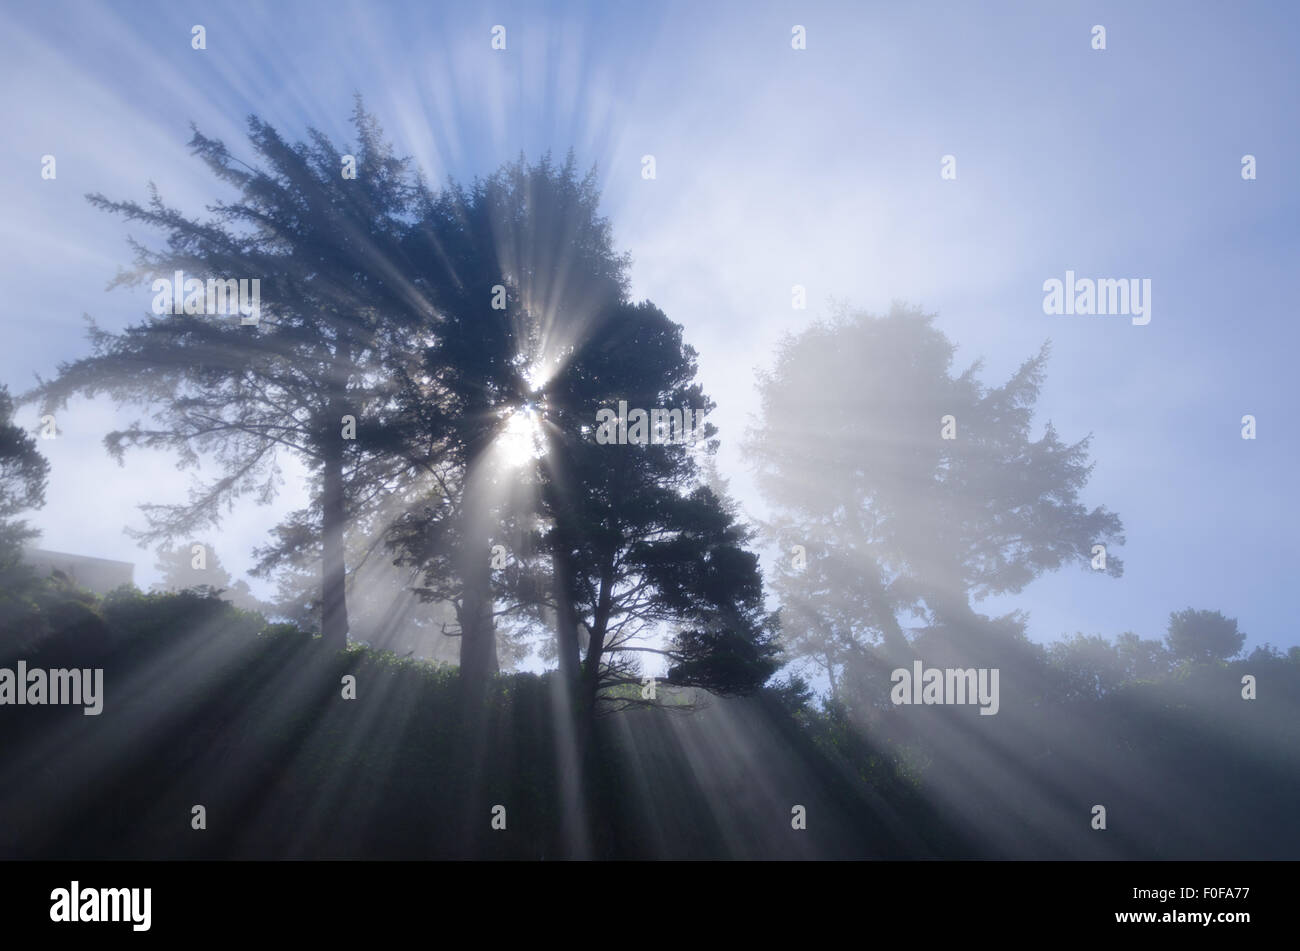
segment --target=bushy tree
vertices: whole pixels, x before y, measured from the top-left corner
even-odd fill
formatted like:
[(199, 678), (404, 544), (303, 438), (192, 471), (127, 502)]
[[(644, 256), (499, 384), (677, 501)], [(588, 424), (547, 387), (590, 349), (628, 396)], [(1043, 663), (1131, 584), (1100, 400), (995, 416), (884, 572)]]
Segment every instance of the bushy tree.
[(1169, 672), (1172, 661), (1170, 653), (1158, 639), (1144, 639), (1132, 632), (1125, 632), (1116, 639), (1116, 650), (1126, 679), (1130, 681), (1143, 680), (1152, 680)]
[(495, 450), (516, 414), (532, 403), (536, 382), (562, 359), (594, 314), (618, 299), (626, 284), (626, 259), (613, 252), (609, 223), (597, 213), (599, 197), (594, 176), (578, 177), (572, 156), (557, 168), (547, 156), (533, 165), (521, 159), (466, 187), (452, 183), (438, 193), (422, 192), (418, 218), (405, 239), (405, 254), (413, 264), (411, 282), (432, 308), (420, 329), (419, 366), (394, 374), (401, 383), (400, 412), (391, 430), (435, 482), (435, 491), (406, 508), (390, 537), (402, 561), (423, 571), (422, 595), (452, 604), (458, 620), (462, 676), (479, 684), (498, 669), (495, 621), (499, 591), (493, 584), (490, 549), (524, 507), (511, 487), (521, 478)]
[(1198, 610), (1189, 608), (1171, 613), (1166, 640), (1169, 650), (1176, 659), (1197, 662), (1207, 662), (1226, 659), (1237, 655), (1243, 647), (1246, 634), (1238, 631), (1236, 619), (1227, 618), (1220, 611)]
[[(73, 396), (109, 395), (121, 404), (148, 407), (153, 416), (108, 434), (104, 444), (119, 461), (128, 447), (173, 450), (182, 468), (197, 467), (200, 458), (216, 459), (220, 475), (193, 488), (188, 501), (178, 505), (146, 504), (147, 528), (136, 533), (143, 542), (178, 540), (219, 522), (222, 510), (244, 496), (267, 502), (278, 490), (280, 453), (295, 455), (314, 475), (310, 502), (262, 554), (264, 563), (281, 563), (315, 543), (321, 551), (322, 632), (330, 646), (344, 647), (347, 633), (344, 539), (347, 526), (391, 485), (409, 475), (399, 455), (380, 442), (382, 416), (393, 395), (391, 364), (411, 348), (401, 335), (427, 307), (405, 278), (400, 239), (413, 190), (406, 161), (397, 157), (359, 101), (354, 115), (356, 178), (344, 178), (342, 151), (313, 129), (308, 143), (288, 144), (274, 128), (254, 116), (248, 120), (250, 144), (261, 164), (254, 167), (195, 129), (189, 147), (235, 195), (212, 203), (207, 219), (192, 218), (165, 204), (155, 189), (146, 204), (88, 196), (95, 206), (161, 231), (166, 241), (156, 249), (132, 240), (136, 260), (113, 283), (133, 286), (180, 273), (191, 279), (259, 279), (260, 320), (247, 326), (239, 314), (180, 313), (151, 316), (117, 334), (90, 325), (91, 356), (60, 365), (57, 377), (30, 394), (48, 408), (63, 406)], [(345, 438), (345, 415), (355, 419), (355, 439)]]
[[(210, 541), (204, 540), (175, 546), (162, 545), (157, 551), (156, 568), (163, 576), (154, 589), (174, 593), (189, 590), (205, 590), (230, 602), (241, 610), (264, 612), (270, 607), (255, 596), (246, 581), (234, 579), (222, 562), (214, 545)], [(201, 552), (195, 552), (195, 545), (203, 547)]]
[[(668, 656), (673, 681), (725, 691), (753, 690), (772, 670), (756, 557), (744, 549), (748, 536), (702, 479), (688, 445), (604, 446), (595, 439), (597, 412), (625, 400), (632, 407), (712, 408), (695, 381), (695, 354), (682, 340), (681, 329), (652, 305), (627, 299), (627, 257), (614, 252), (609, 222), (599, 215), (595, 175), (578, 176), (571, 157), (563, 166), (519, 160), (467, 189), (450, 188), (427, 202), (407, 252), (419, 266), (414, 282), (435, 306), (421, 372), (406, 381), (406, 434), (438, 475), (439, 496), (401, 518), (392, 536), (404, 561), (424, 567), (426, 595), (455, 602), (462, 636), (462, 668), (472, 679), (493, 668), (494, 618), (509, 611), (536, 627), (554, 627), (556, 660), (564, 679), (590, 711), (603, 688), (638, 682), (637, 653), (660, 650)], [(510, 460), (500, 452), (502, 440), (521, 422), (538, 430), (536, 458)], [(503, 541), (510, 564), (493, 574), (490, 546)], [(661, 627), (671, 643), (657, 648), (642, 638)]]
[[(599, 410), (629, 407), (689, 408), (702, 415), (714, 407), (697, 382), (695, 352), (683, 340), (681, 328), (650, 303), (626, 304), (612, 309), (588, 330), (586, 339), (543, 391), (547, 453), (541, 460), (543, 506), (548, 526), (541, 540), (553, 566), (552, 589), (557, 602), (560, 668), (583, 685), (585, 701), (592, 704), (604, 686), (638, 681), (637, 654), (661, 652), (667, 660), (669, 681), (722, 693), (745, 693), (764, 683), (776, 667), (772, 622), (765, 611), (757, 556), (748, 550), (751, 535), (711, 486), (699, 461), (717, 448), (712, 425), (701, 427), (695, 447), (686, 442), (604, 444), (597, 438)], [(660, 625), (671, 633), (662, 649), (639, 640)], [(579, 624), (587, 636), (584, 650), (576, 634)]]
[(49, 470), (49, 463), (39, 452), (34, 438), (13, 422), (14, 404), (7, 387), (0, 384), (0, 629), (14, 629), (13, 638), (27, 642), (37, 637), (40, 626), (33, 597), (37, 580), (34, 573), (22, 560), (23, 545), (38, 535), (20, 515), (43, 505)]
[(1089, 566), (1094, 544), (1107, 546), (1106, 573), (1118, 577), (1123, 567), (1113, 548), (1123, 542), (1121, 520), (1104, 508), (1087, 509), (1078, 499), (1092, 469), (1087, 457), (1089, 438), (1064, 443), (1049, 421), (1035, 439), (1031, 425), (1049, 354), (1046, 345), (999, 387), (979, 382), (980, 362), (954, 374), (954, 346), (920, 310), (897, 305), (884, 317), (844, 312), (783, 341), (773, 369), (760, 378), (761, 414), (746, 443), (746, 455), (755, 466), (758, 487), (775, 514), (766, 527), (781, 553), (773, 574), (790, 650), (825, 670), (833, 685), (861, 646), (880, 644), (887, 664), (907, 656), (910, 625), (937, 640), (970, 643), (994, 630), (972, 605), (987, 595), (1018, 592), (1040, 574), (1067, 563)]
[(23, 513), (43, 506), (49, 470), (49, 463), (37, 450), (35, 438), (13, 423), (14, 403), (6, 386), (0, 384), (0, 557), (9, 558), (20, 548), (23, 542), (36, 536), (37, 532), (17, 517)]

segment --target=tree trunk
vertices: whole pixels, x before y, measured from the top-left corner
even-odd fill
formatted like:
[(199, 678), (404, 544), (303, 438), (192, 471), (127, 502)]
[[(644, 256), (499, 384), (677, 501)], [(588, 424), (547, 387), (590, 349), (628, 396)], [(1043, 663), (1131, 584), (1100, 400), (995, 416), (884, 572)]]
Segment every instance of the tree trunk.
[(561, 540), (555, 547), (552, 557), (554, 584), (554, 595), (557, 607), (556, 632), (559, 668), (562, 679), (571, 696), (575, 693), (579, 683), (581, 666), (577, 626), (578, 620), (573, 603), (571, 558), (565, 542)]
[(559, 539), (552, 552), (554, 595), (557, 607), (556, 632), (560, 679), (553, 687), (555, 693), (554, 706), (560, 740), (558, 752), (562, 808), (562, 828), (567, 857), (573, 859), (590, 858), (591, 838), (587, 800), (592, 752), (592, 714), (585, 701), (584, 679), (578, 632), (578, 618), (574, 603), (572, 558), (566, 541)]
[(600, 663), (603, 657), (604, 645), (613, 604), (613, 565), (602, 571), (601, 584), (583, 672), (580, 713), (589, 721), (594, 719), (600, 682)]
[(492, 521), (478, 463), (471, 461), (463, 499), (459, 536), (460, 548), (458, 571), (462, 587), (458, 616), (461, 628), (460, 661), (460, 676), (469, 696), (480, 697), (485, 695), (489, 681), (499, 670), (496, 647), (491, 574), (491, 555), (486, 543), (486, 533)]
[(479, 696), (485, 691), (489, 680), (499, 669), (495, 638), (495, 627), (492, 615), (491, 570), (488, 552), (471, 543), (465, 543), (460, 573), (463, 584), (462, 599), (457, 613), (461, 628), (460, 661), (460, 673), (463, 683)]
[(332, 650), (343, 650), (347, 647), (348, 619), (346, 599), (346, 570), (344, 541), (345, 537), (346, 513), (343, 485), (343, 455), (341, 443), (327, 437), (325, 441), (322, 510), (322, 634), (325, 645)]

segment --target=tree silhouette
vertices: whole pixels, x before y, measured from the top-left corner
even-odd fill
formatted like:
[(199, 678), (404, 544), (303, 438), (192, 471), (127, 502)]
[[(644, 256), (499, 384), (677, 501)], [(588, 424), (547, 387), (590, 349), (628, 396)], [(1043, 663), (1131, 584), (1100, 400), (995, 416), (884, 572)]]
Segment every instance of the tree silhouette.
[(0, 559), (8, 569), (16, 563), (23, 543), (36, 536), (37, 532), (16, 516), (26, 511), (39, 508), (43, 505), (49, 470), (48, 461), (37, 451), (35, 439), (13, 423), (14, 403), (6, 386), (0, 383)]
[(1170, 669), (1172, 659), (1167, 649), (1159, 640), (1144, 639), (1131, 632), (1126, 632), (1117, 637), (1116, 648), (1127, 681), (1150, 680), (1167, 673)]
[[(264, 165), (254, 168), (231, 154), (224, 145), (195, 131), (189, 147), (237, 197), (209, 205), (210, 219), (192, 219), (165, 205), (155, 188), (147, 205), (88, 196), (93, 205), (161, 230), (167, 241), (159, 251), (132, 240), (136, 263), (118, 274), (116, 286), (182, 274), (195, 280), (259, 279), (262, 311), (257, 325), (246, 325), (238, 315), (180, 313), (150, 317), (115, 334), (90, 325), (93, 356), (60, 365), (58, 376), (30, 393), (47, 407), (63, 406), (74, 395), (108, 394), (120, 403), (152, 407), (152, 419), (108, 434), (104, 444), (119, 461), (130, 446), (174, 450), (182, 468), (196, 466), (202, 456), (214, 457), (222, 469), (218, 478), (196, 486), (182, 505), (143, 505), (149, 527), (136, 533), (142, 542), (178, 540), (219, 521), (222, 510), (246, 495), (265, 503), (276, 494), (280, 478), (278, 453), (291, 452), (310, 468), (314, 479), (309, 506), (290, 520), (263, 554), (263, 566), (289, 559), (315, 543), (321, 554), (322, 634), (331, 647), (345, 646), (348, 627), (345, 588), (344, 533), (349, 522), (381, 500), (386, 489), (408, 477), (401, 455), (381, 443), (383, 410), (394, 392), (387, 368), (411, 347), (400, 335), (414, 323), (408, 316), (427, 309), (402, 275), (400, 219), (413, 195), (405, 160), (396, 158), (358, 99), (355, 113), (357, 178), (343, 178), (343, 157), (325, 136), (312, 129), (309, 144), (288, 145), (273, 128), (255, 117), (248, 118), (250, 143)], [(356, 439), (345, 439), (344, 416), (356, 419)]]
[(402, 383), (401, 407), (390, 430), (406, 447), (407, 455), (431, 472), (436, 487), (421, 505), (409, 506), (390, 536), (402, 562), (423, 569), (422, 596), (452, 603), (458, 620), (462, 678), (479, 686), (497, 669), (495, 617), (499, 586), (493, 587), (490, 549), (493, 541), (511, 533), (510, 522), (527, 511), (528, 502), (507, 499), (520, 477), (493, 451), (514, 414), (535, 400), (535, 383), (563, 359), (597, 313), (619, 299), (626, 285), (626, 258), (613, 253), (609, 223), (597, 213), (599, 198), (594, 172), (580, 179), (572, 156), (559, 168), (546, 157), (532, 165), (521, 158), (467, 188), (452, 184), (437, 194), (423, 192), (419, 216), (407, 239), (404, 252), (415, 265), (411, 282), (433, 306), (419, 333), (426, 342), (418, 368), (394, 374)]
[[(688, 446), (608, 446), (595, 441), (596, 412), (625, 400), (635, 407), (711, 408), (695, 381), (694, 353), (682, 343), (681, 330), (652, 305), (627, 301), (627, 256), (614, 253), (609, 222), (599, 215), (595, 173), (579, 178), (571, 155), (563, 166), (519, 160), (467, 189), (454, 186), (427, 198), (406, 252), (418, 267), (413, 282), (434, 306), (421, 367), (404, 378), (403, 411), (394, 427), (437, 476), (438, 493), (400, 518), (391, 536), (402, 562), (423, 567), (425, 597), (453, 601), (459, 621), (463, 678), (476, 683), (494, 669), (494, 617), (510, 611), (535, 628), (554, 625), (560, 675), (590, 712), (602, 688), (637, 682), (634, 653), (659, 649), (631, 642), (659, 624), (680, 625), (666, 652), (674, 681), (732, 692), (751, 689), (770, 675), (772, 647), (766, 638), (756, 557), (742, 550), (747, 536), (701, 482)], [(507, 463), (498, 451), (504, 434), (523, 412), (536, 423), (544, 452), (535, 461)], [(492, 576), (490, 544), (507, 540), (510, 564)]]
[[(155, 567), (163, 576), (154, 589), (175, 592), (190, 590), (206, 590), (220, 596), (242, 610), (255, 611), (266, 611), (268, 607), (253, 594), (246, 581), (234, 579), (221, 560), (214, 545), (208, 540), (174, 546), (160, 546), (156, 554)], [(195, 552), (195, 545), (202, 545), (202, 553)]]
[[(749, 692), (765, 682), (776, 667), (771, 621), (764, 612), (757, 556), (745, 549), (750, 536), (710, 486), (699, 460), (717, 449), (711, 424), (695, 435), (704, 442), (696, 448), (683, 441), (601, 444), (597, 437), (598, 412), (624, 403), (635, 408), (690, 408), (702, 414), (714, 408), (696, 380), (695, 351), (682, 341), (682, 329), (649, 302), (620, 304), (589, 325), (585, 340), (541, 394), (548, 450), (540, 462), (543, 509), (547, 524), (540, 547), (550, 556), (561, 672), (580, 689), (582, 708), (591, 710), (603, 688), (638, 682), (640, 670), (634, 658), (641, 653), (661, 653), (668, 661), (668, 680), (675, 685), (701, 687), (721, 694)], [(637, 640), (663, 624), (673, 631), (664, 647), (649, 647)], [(579, 625), (586, 633), (585, 651), (579, 641)]]
[(20, 517), (25, 512), (43, 506), (50, 464), (39, 452), (34, 438), (13, 422), (14, 403), (6, 386), (0, 384), (0, 656), (8, 658), (16, 651), (36, 643), (48, 632), (48, 616), (42, 612), (35, 598), (42, 584), (36, 572), (23, 561), (23, 546), (39, 534)]
[(1105, 695), (1125, 681), (1124, 665), (1116, 645), (1097, 635), (1086, 636), (1078, 632), (1073, 638), (1061, 640), (1051, 645), (1047, 653), (1051, 664), (1060, 675), (1057, 696), (1064, 700), (1095, 699)]
[(1123, 542), (1120, 518), (1102, 508), (1088, 510), (1076, 500), (1088, 477), (1087, 438), (1073, 444), (1062, 443), (1049, 421), (1040, 439), (1031, 438), (1030, 425), (1048, 354), (1046, 345), (1001, 387), (987, 388), (978, 381), (979, 362), (956, 376), (951, 373), (954, 347), (921, 311), (896, 305), (886, 317), (846, 313), (783, 341), (773, 370), (760, 378), (761, 419), (748, 435), (745, 452), (756, 469), (758, 488), (776, 512), (767, 529), (781, 551), (774, 578), (790, 649), (827, 673), (832, 686), (865, 646), (879, 644), (890, 664), (910, 654), (907, 623), (915, 621), (931, 642), (970, 642), (978, 636), (1012, 636), (1017, 623), (1009, 617), (992, 626), (972, 609), (972, 602), (991, 594), (1019, 591), (1040, 573), (1070, 562), (1089, 565), (1095, 544), (1107, 546), (1105, 572), (1118, 577), (1123, 565), (1110, 549)]
[(1245, 634), (1237, 630), (1237, 621), (1226, 617), (1218, 611), (1188, 609), (1171, 613), (1166, 640), (1170, 652), (1176, 659), (1203, 662), (1226, 659), (1239, 654), (1245, 642)]

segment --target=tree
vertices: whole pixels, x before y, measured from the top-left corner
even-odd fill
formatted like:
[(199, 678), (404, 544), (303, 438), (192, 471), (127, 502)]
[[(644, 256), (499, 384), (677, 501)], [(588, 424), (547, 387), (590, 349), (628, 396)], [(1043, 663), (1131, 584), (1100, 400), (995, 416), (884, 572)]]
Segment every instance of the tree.
[[(772, 619), (765, 613), (758, 557), (746, 549), (751, 533), (737, 522), (731, 506), (708, 486), (709, 472), (698, 461), (716, 451), (715, 428), (706, 424), (697, 434), (699, 445), (679, 440), (602, 444), (599, 435), (600, 410), (614, 411), (621, 403), (644, 410), (686, 408), (702, 416), (714, 407), (698, 383), (695, 351), (683, 342), (682, 329), (652, 304), (623, 302), (588, 323), (586, 335), (562, 370), (543, 388), (540, 402), (547, 450), (539, 461), (542, 509), (546, 524), (539, 543), (551, 562), (550, 591), (556, 611), (560, 670), (579, 691), (580, 710), (592, 711), (605, 689), (640, 682), (639, 654), (658, 654), (666, 658), (671, 685), (700, 687), (720, 694), (747, 693), (762, 685), (777, 667)], [(646, 643), (646, 636), (665, 628), (672, 632), (661, 647)]]
[[(390, 524), (387, 511), (353, 526), (347, 540), (349, 618), (352, 639), (378, 649), (387, 649), (403, 656), (411, 655), (454, 666), (459, 661), (460, 638), (456, 636), (458, 623), (453, 602), (444, 598), (421, 598), (420, 593), (425, 587), (419, 568), (394, 564), (386, 546)], [(285, 618), (304, 630), (319, 630), (321, 610), (319, 585), (310, 558), (306, 565), (290, 565), (276, 572), (277, 592), (274, 602), (264, 613)], [(500, 631), (497, 648), (505, 666), (522, 659)]]
[[(348, 523), (383, 498), (386, 489), (411, 476), (400, 455), (382, 443), (382, 417), (394, 394), (389, 368), (412, 347), (402, 335), (428, 307), (405, 279), (401, 253), (402, 218), (414, 193), (405, 159), (396, 158), (358, 99), (354, 115), (356, 178), (343, 178), (344, 158), (325, 136), (311, 129), (309, 143), (290, 145), (256, 116), (248, 119), (250, 143), (264, 164), (254, 168), (231, 154), (223, 144), (194, 131), (189, 147), (237, 197), (209, 205), (210, 219), (192, 219), (165, 205), (154, 188), (147, 206), (89, 195), (93, 205), (161, 230), (168, 239), (160, 251), (134, 241), (135, 264), (119, 273), (115, 286), (171, 277), (178, 270), (195, 282), (243, 279), (260, 281), (260, 316), (253, 326), (239, 316), (208, 313), (220, 297), (196, 295), (185, 311), (154, 316), (115, 334), (90, 325), (93, 356), (60, 365), (58, 376), (28, 395), (49, 407), (63, 406), (74, 395), (108, 394), (122, 404), (152, 407), (152, 420), (109, 433), (104, 444), (119, 461), (130, 446), (174, 450), (181, 468), (195, 467), (202, 456), (214, 458), (222, 469), (217, 479), (196, 485), (183, 505), (145, 505), (148, 527), (136, 533), (142, 542), (171, 541), (219, 523), (221, 511), (245, 495), (266, 503), (279, 489), (279, 453), (295, 454), (313, 473), (310, 504), (286, 525), (262, 555), (263, 566), (288, 560), (315, 542), (321, 555), (322, 633), (330, 647), (345, 647), (348, 628), (345, 582), (344, 536)], [(346, 416), (354, 420), (355, 439), (348, 438)]]
[(849, 661), (866, 659), (864, 648), (879, 644), (884, 664), (895, 665), (911, 652), (906, 624), (916, 621), (931, 643), (973, 644), (979, 638), (1014, 639), (1015, 617), (994, 622), (975, 613), (972, 603), (988, 595), (1019, 591), (1040, 573), (1070, 562), (1089, 565), (1095, 545), (1106, 545), (1106, 573), (1118, 577), (1123, 565), (1112, 549), (1123, 542), (1120, 518), (1100, 507), (1089, 511), (1077, 500), (1090, 472), (1086, 439), (1063, 444), (1049, 421), (1038, 439), (1031, 438), (1030, 426), (1048, 354), (1046, 345), (999, 387), (987, 388), (977, 380), (980, 362), (953, 376), (954, 347), (921, 311), (896, 305), (886, 317), (845, 313), (783, 341), (773, 370), (760, 376), (761, 419), (749, 433), (744, 448), (756, 471), (758, 488), (775, 513), (765, 527), (781, 553), (773, 578), (791, 651), (825, 672), (833, 692)]
[(13, 422), (14, 404), (7, 387), (0, 384), (0, 658), (8, 659), (17, 656), (41, 642), (49, 633), (50, 615), (41, 609), (40, 596), (43, 583), (34, 570), (23, 561), (23, 546), (38, 534), (19, 515), (43, 505), (49, 470), (48, 461), (39, 453), (35, 439)]
[(1094, 700), (1109, 693), (1125, 680), (1123, 665), (1116, 645), (1097, 635), (1088, 636), (1076, 632), (1075, 637), (1053, 643), (1048, 652), (1051, 664), (1062, 676), (1062, 684), (1057, 694), (1063, 699), (1081, 699)]
[(1237, 621), (1226, 617), (1218, 611), (1187, 609), (1171, 613), (1166, 640), (1169, 650), (1176, 659), (1203, 663), (1235, 657), (1242, 649), (1246, 635), (1237, 630)]
[[(603, 688), (638, 683), (635, 653), (660, 651), (668, 656), (675, 682), (742, 692), (768, 678), (773, 648), (765, 637), (757, 559), (742, 549), (748, 536), (701, 481), (688, 446), (601, 446), (595, 439), (596, 412), (626, 399), (632, 406), (711, 408), (696, 383), (694, 353), (682, 343), (681, 329), (651, 305), (627, 300), (627, 257), (614, 252), (610, 224), (600, 214), (595, 173), (579, 178), (571, 155), (563, 166), (519, 160), (467, 189), (453, 186), (427, 199), (407, 252), (419, 267), (413, 282), (435, 306), (422, 366), (404, 384), (404, 436), (437, 477), (438, 495), (400, 518), (391, 536), (403, 562), (423, 567), (426, 596), (455, 602), (462, 641), (462, 673), (473, 682), (492, 670), (495, 620), (508, 613), (527, 630), (555, 627), (555, 655), (564, 681), (589, 712)], [(665, 623), (681, 626), (667, 648), (633, 642)], [(537, 451), (513, 455), (502, 447), (521, 432)], [(492, 569), (492, 544), (508, 552), (507, 565)]]
[(234, 579), (221, 561), (216, 549), (210, 541), (198, 541), (177, 546), (159, 546), (155, 567), (163, 576), (154, 589), (173, 593), (189, 590), (207, 591), (227, 601), (242, 610), (266, 613), (269, 607), (253, 594), (246, 581)]
[(7, 658), (14, 647), (34, 644), (46, 633), (47, 623), (34, 598), (40, 585), (36, 573), (22, 561), (23, 545), (39, 534), (19, 517), (24, 512), (42, 507), (49, 473), (49, 463), (38, 451), (33, 437), (13, 422), (14, 403), (6, 386), (0, 384), (0, 652)]
[(402, 385), (401, 409), (390, 430), (406, 447), (406, 453), (430, 474), (437, 489), (398, 518), (390, 537), (401, 562), (423, 570), (422, 596), (453, 604), (459, 627), (462, 678), (480, 687), (498, 667), (495, 623), (501, 590), (492, 580), (492, 543), (506, 535), (522, 538), (528, 531), (510, 525), (531, 513), (531, 504), (519, 497), (520, 467), (503, 458), (500, 445), (517, 414), (532, 406), (539, 383), (563, 361), (594, 315), (620, 298), (626, 286), (627, 258), (613, 253), (609, 223), (597, 213), (599, 198), (594, 172), (580, 179), (572, 156), (559, 168), (546, 157), (531, 165), (522, 158), (466, 188), (453, 183), (439, 193), (422, 193), (418, 220), (408, 235), (405, 254), (415, 265), (411, 282), (433, 307), (419, 334), (426, 342), (418, 368), (396, 375)]
[(44, 504), (44, 495), (48, 480), (49, 463), (37, 450), (35, 439), (13, 423), (14, 403), (6, 386), (0, 383), (0, 562), (6, 572), (16, 565), (21, 552), (22, 544), (39, 534), (16, 516), (26, 511), (39, 508)]
[(1096, 699), (1106, 695), (1120, 685), (1136, 681), (1153, 680), (1169, 672), (1172, 658), (1168, 650), (1159, 641), (1143, 639), (1131, 632), (1122, 633), (1113, 644), (1099, 635), (1087, 636), (1077, 632), (1074, 637), (1056, 642), (1048, 648), (1047, 657), (1052, 669), (1059, 677), (1057, 696), (1069, 699)]
[(1117, 637), (1116, 647), (1120, 661), (1123, 666), (1126, 680), (1151, 680), (1170, 671), (1171, 659), (1169, 652), (1159, 640), (1140, 638), (1136, 633), (1126, 632)]

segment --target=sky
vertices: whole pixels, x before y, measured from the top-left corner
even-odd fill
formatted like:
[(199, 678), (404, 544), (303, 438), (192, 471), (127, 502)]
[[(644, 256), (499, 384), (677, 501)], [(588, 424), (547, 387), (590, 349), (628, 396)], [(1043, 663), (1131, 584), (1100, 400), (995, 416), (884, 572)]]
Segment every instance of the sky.
[[(0, 9), (4, 145), (0, 153), (0, 279), (4, 292), (0, 379), (16, 394), (86, 352), (83, 313), (113, 330), (143, 318), (153, 297), (148, 286), (105, 290), (142, 232), (86, 203), (86, 193), (142, 200), (153, 181), (166, 201), (196, 215), (223, 192), (187, 148), (191, 123), (246, 156), (245, 117), (254, 112), (295, 140), (312, 127), (347, 142), (353, 93), (361, 93), (400, 153), (411, 155), (431, 181), (468, 180), (520, 155), (574, 152), (581, 167), (596, 166), (617, 247), (631, 251), (633, 296), (652, 300), (687, 331), (722, 436), (721, 469), (747, 513), (765, 513), (739, 445), (757, 405), (754, 374), (771, 363), (778, 340), (833, 312), (836, 301), (880, 314), (896, 299), (923, 307), (958, 346), (958, 365), (984, 359), (984, 381), (996, 386), (1049, 338), (1053, 347), (1034, 434), (1049, 420), (1067, 442), (1092, 434), (1093, 475), (1081, 501), (1119, 512), (1126, 527), (1123, 579), (1064, 569), (982, 610), (1027, 610), (1029, 637), (1044, 643), (1070, 633), (1163, 635), (1171, 610), (1207, 607), (1237, 618), (1249, 646), (1300, 644), (1289, 608), (1297, 549), (1293, 494), (1297, 466), (1295, 277), (1300, 259), (1300, 188), (1297, 184), (1300, 6), (1259, 3), (459, 3), (50, 3)], [(83, 400), (59, 418), (60, 437), (38, 443), (53, 465), (46, 507), (32, 518), (46, 548), (135, 562), (137, 583), (154, 581), (153, 557), (122, 532), (143, 523), (138, 504), (183, 498), (188, 478), (166, 456), (132, 453), (121, 468), (102, 449), (103, 433), (135, 415)], [(1070, 270), (1081, 277), (1150, 279), (1151, 321), (1044, 314), (1043, 283)], [(231, 510), (213, 537), (225, 567), (238, 574), (270, 527), (304, 499), (300, 474), (289, 468), (280, 500)], [(1244, 414), (1256, 417), (1257, 439), (1240, 438)], [(790, 306), (794, 284), (807, 288), (807, 309)], [(1242, 179), (1242, 156), (1255, 155), (1257, 178)], [(41, 179), (43, 155), (56, 156), (56, 178)], [(206, 28), (206, 50), (191, 48), (193, 25)], [(506, 49), (491, 49), (493, 26), (505, 26)], [(955, 157), (956, 179), (940, 177), (943, 156)], [(1105, 26), (1106, 49), (1093, 49), (1093, 26)], [(806, 49), (791, 48), (794, 26), (804, 26)], [(655, 156), (656, 178), (642, 178), (644, 155)], [(18, 419), (35, 430), (36, 412), (28, 406)]]

